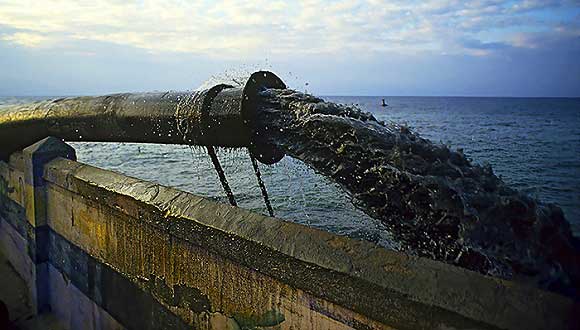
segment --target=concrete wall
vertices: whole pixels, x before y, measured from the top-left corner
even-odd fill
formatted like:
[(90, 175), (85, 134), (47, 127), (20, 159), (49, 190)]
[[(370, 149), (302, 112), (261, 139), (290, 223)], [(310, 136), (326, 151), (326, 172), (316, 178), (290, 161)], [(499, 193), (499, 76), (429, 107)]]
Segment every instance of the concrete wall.
[(57, 139), (48, 138), (12, 156), (8, 163), (0, 162), (0, 247), (30, 287), (30, 296), (39, 312), (50, 310), (72, 329), (434, 329), (565, 329), (572, 321), (574, 304), (566, 298), (515, 283), (492, 278), (437, 262), (389, 251), (367, 242), (358, 241), (218, 203), (184, 192), (75, 162), (74, 150)]

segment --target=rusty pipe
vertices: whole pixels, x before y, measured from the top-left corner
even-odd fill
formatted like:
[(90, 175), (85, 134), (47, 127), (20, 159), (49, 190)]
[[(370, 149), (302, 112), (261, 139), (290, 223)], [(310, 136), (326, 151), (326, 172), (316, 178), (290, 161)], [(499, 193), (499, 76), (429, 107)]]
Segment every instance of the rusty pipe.
[(271, 164), (281, 159), (285, 155), (275, 147), (262, 141), (255, 125), (257, 94), (263, 88), (285, 88), (285, 84), (273, 73), (261, 71), (251, 75), (243, 86), (218, 85), (206, 90), (194, 92), (136, 93), (115, 94), (102, 96), (64, 98), (4, 108), (0, 109), (0, 158), (5, 159), (12, 153), (22, 149), (47, 136), (54, 136), (67, 141), (124, 142), (174, 144), (186, 144), (204, 146), (231, 147), (248, 147), (253, 155), (262, 163)]

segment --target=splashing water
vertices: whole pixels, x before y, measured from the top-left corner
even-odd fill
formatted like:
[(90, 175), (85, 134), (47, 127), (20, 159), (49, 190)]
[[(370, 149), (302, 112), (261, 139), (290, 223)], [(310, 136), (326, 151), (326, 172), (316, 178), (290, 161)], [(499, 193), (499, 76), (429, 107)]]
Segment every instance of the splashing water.
[(561, 210), (556, 206), (542, 203), (506, 186), (504, 182), (494, 174), (490, 166), (472, 165), (461, 152), (455, 152), (422, 138), (404, 126), (379, 122), (370, 114), (351, 107), (325, 102), (321, 99), (291, 90), (271, 90), (261, 92), (262, 103), (258, 112), (261, 131), (265, 132), (269, 143), (276, 145), (292, 157), (302, 160), (317, 171), (341, 185), (354, 199), (356, 205), (372, 217), (384, 223), (405, 252), (446, 262), (486, 274), (530, 282), (540, 287), (571, 294), (580, 286), (580, 259), (575, 240)]

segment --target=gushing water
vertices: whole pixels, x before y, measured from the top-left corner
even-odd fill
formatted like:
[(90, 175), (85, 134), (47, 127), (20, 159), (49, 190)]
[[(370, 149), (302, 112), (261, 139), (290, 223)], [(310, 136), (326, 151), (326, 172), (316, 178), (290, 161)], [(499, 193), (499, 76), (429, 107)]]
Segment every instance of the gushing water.
[(339, 184), (353, 197), (356, 205), (370, 216), (384, 223), (404, 251), (453, 264), (486, 274), (507, 278), (523, 279), (540, 287), (572, 294), (580, 287), (580, 259), (575, 240), (561, 210), (556, 206), (542, 203), (506, 186), (504, 182), (494, 174), (491, 167), (471, 164), (460, 151), (452, 151), (442, 145), (436, 145), (412, 132), (404, 126), (379, 122), (372, 115), (351, 107), (328, 103), (318, 98), (291, 90), (270, 89), (261, 92), (260, 128), (268, 142), (282, 149), (289, 155), (302, 161)]

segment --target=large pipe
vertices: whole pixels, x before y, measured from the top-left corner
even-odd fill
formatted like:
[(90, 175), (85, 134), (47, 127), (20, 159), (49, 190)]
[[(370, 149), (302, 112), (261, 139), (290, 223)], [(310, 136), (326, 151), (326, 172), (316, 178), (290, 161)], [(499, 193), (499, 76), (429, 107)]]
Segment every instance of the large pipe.
[(262, 141), (254, 123), (258, 92), (263, 88), (285, 88), (285, 84), (273, 73), (262, 71), (251, 74), (244, 86), (217, 85), (207, 90), (196, 92), (137, 93), (117, 94), (102, 96), (65, 98), (11, 107), (0, 109), (0, 158), (4, 159), (12, 153), (25, 147), (47, 136), (54, 136), (70, 141), (119, 142), (132, 142), (229, 147), (248, 147), (254, 156), (263, 163), (272, 164), (285, 156), (282, 152)]

